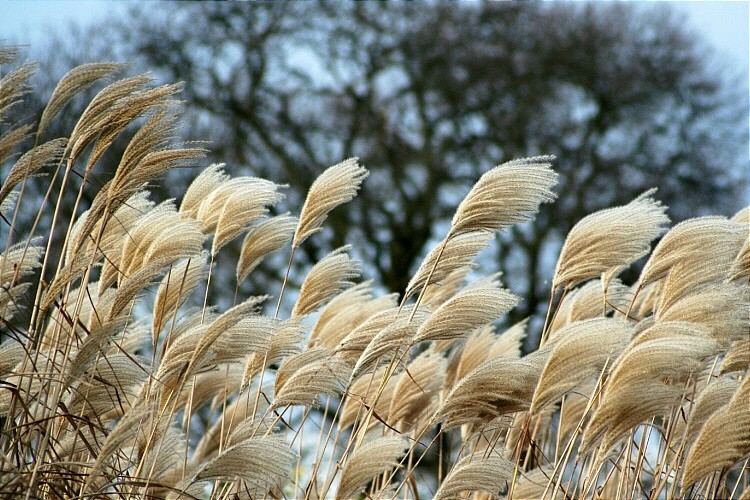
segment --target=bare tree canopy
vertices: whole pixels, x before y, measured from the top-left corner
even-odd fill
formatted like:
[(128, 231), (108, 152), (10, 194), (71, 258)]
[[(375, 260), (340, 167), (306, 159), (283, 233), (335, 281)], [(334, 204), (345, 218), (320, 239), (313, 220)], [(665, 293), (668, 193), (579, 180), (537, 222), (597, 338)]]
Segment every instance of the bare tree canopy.
[[(166, 81), (186, 81), (184, 96), (190, 103), (188, 138), (209, 139), (214, 159), (273, 180), (290, 182), (289, 204), (297, 206), (314, 177), (326, 167), (354, 155), (373, 172), (357, 201), (347, 210), (333, 212), (328, 229), (304, 246), (310, 262), (349, 241), (375, 266), (365, 271), (389, 289), (402, 291), (428, 247), (474, 178), (498, 163), (515, 157), (543, 154), (557, 155), (559, 201), (542, 209), (533, 226), (523, 226), (500, 236), (494, 256), (510, 287), (524, 298), (511, 320), (539, 313), (545, 302), (543, 276), (549, 276), (562, 239), (575, 222), (592, 211), (627, 202), (650, 187), (659, 185), (658, 197), (669, 205), (673, 221), (710, 210), (729, 213), (740, 206), (748, 136), (746, 95), (713, 72), (704, 47), (669, 10), (620, 4), (464, 3), (216, 3), (210, 2), (139, 8), (127, 19), (80, 35), (77, 42), (64, 48), (72, 59), (97, 58), (132, 60), (144, 68), (155, 68)], [(172, 187), (179, 192), (185, 183), (177, 176)]]

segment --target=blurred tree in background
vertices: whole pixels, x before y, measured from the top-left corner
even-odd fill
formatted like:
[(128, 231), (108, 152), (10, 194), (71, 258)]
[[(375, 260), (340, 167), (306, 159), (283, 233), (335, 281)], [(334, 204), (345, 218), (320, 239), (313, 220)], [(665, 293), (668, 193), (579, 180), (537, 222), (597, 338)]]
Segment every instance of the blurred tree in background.
[[(742, 204), (741, 178), (746, 167), (748, 105), (743, 86), (725, 80), (714, 71), (705, 48), (668, 9), (619, 4), (479, 3), (209, 3), (146, 5), (133, 9), (131, 16), (63, 38), (50, 47), (45, 74), (53, 83), (70, 64), (105, 58), (133, 62), (130, 72), (151, 70), (164, 81), (184, 80), (187, 115), (186, 139), (209, 139), (212, 160), (226, 162), (231, 174), (251, 173), (289, 184), (290, 205), (299, 206), (309, 184), (323, 168), (352, 155), (373, 171), (356, 203), (333, 214), (328, 230), (303, 245), (308, 263), (347, 241), (370, 267), (365, 272), (393, 291), (401, 291), (430, 245), (442, 236), (455, 206), (479, 175), (496, 164), (520, 156), (554, 153), (560, 178), (558, 202), (546, 206), (534, 222), (502, 235), (488, 259), (505, 272), (504, 282), (524, 299), (511, 321), (543, 312), (557, 248), (570, 227), (588, 212), (626, 202), (654, 185), (676, 221), (708, 211), (731, 212)], [(234, 247), (218, 264), (220, 294), (233, 287)], [(170, 179), (166, 191), (181, 193), (187, 181), (179, 175)], [(97, 170), (98, 182), (104, 182), (111, 169), (105, 159)], [(268, 268), (250, 280), (276, 279)], [(255, 290), (251, 280), (244, 291)]]

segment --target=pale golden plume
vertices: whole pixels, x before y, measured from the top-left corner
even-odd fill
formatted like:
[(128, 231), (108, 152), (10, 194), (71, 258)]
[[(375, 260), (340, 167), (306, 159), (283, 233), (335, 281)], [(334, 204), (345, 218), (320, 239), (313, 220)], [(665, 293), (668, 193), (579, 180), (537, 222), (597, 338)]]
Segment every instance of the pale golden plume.
[(514, 464), (496, 450), (489, 453), (480, 452), (467, 455), (458, 460), (443, 481), (434, 498), (442, 500), (457, 500), (464, 497), (464, 492), (485, 492), (495, 494), (505, 487), (506, 483), (512, 480), (514, 472)]
[(524, 320), (498, 335), (492, 326), (487, 326), (479, 329), (467, 337), (466, 341), (462, 348), (454, 354), (453, 369), (449, 371), (446, 381), (447, 387), (451, 387), (455, 382), (462, 379), (475, 368), (487, 360), (499, 357), (504, 357), (517, 360), (521, 355), (521, 344), (526, 333), (527, 320)]
[[(335, 349), (336, 353), (344, 357), (354, 364), (373, 339), (377, 334), (396, 320), (400, 315), (397, 307), (390, 307), (372, 315), (355, 328), (343, 338)], [(405, 314), (409, 314), (412, 308), (408, 308)]]
[(160, 284), (154, 300), (152, 328), (155, 340), (163, 328), (174, 316), (177, 310), (190, 296), (193, 291), (205, 280), (208, 275), (207, 253), (197, 257), (184, 259), (180, 261), (171, 268)]
[(701, 325), (709, 329), (713, 338), (727, 348), (732, 341), (746, 339), (750, 330), (750, 289), (746, 286), (740, 286), (732, 284), (720, 284), (705, 288), (695, 293), (686, 296), (673, 303), (666, 309), (656, 311), (655, 318), (659, 322), (680, 321), (685, 321)]
[(351, 247), (348, 245), (334, 250), (314, 265), (308, 273), (303, 282), (291, 314), (293, 318), (307, 315), (314, 311), (340, 292), (354, 284), (354, 280), (359, 277), (361, 267), (359, 262), (351, 258), (349, 252)]
[(411, 319), (405, 315), (400, 316), (374, 336), (357, 360), (354, 366), (353, 376), (357, 376), (377, 368), (380, 364), (395, 360), (403, 359), (407, 350), (414, 344), (413, 340), (418, 328), (428, 318), (428, 312), (423, 309), (418, 309)]
[(556, 196), (551, 189), (557, 184), (557, 175), (551, 168), (552, 156), (541, 156), (514, 160), (500, 165), (483, 174), (457, 208), (453, 218), (450, 233), (454, 235), (474, 231), (487, 231), (492, 232), (531, 220), (538, 211), (541, 203), (553, 201)]
[(389, 421), (400, 424), (399, 428), (403, 431), (413, 429), (425, 407), (429, 406), (430, 401), (439, 397), (439, 392), (443, 385), (443, 379), (445, 375), (446, 361), (440, 354), (425, 352), (411, 361), (405, 369), (406, 374), (400, 377), (393, 390), (396, 397), (391, 399), (391, 404), (387, 416)]
[(217, 479), (242, 479), (253, 494), (261, 497), (265, 496), (270, 489), (283, 486), (287, 482), (296, 456), (282, 438), (275, 436), (255, 436), (225, 449), (221, 454), (200, 466), (193, 476), (180, 486), (181, 489), (196, 481), (205, 481)]
[(345, 391), (351, 372), (351, 367), (345, 360), (332, 354), (328, 349), (322, 348), (309, 350), (287, 357), (278, 372), (274, 389), (275, 397), (272, 407), (278, 407), (294, 405), (308, 406), (316, 404), (320, 395), (338, 395)]
[(400, 437), (381, 437), (375, 438), (359, 447), (346, 464), (342, 472), (341, 481), (335, 499), (340, 500), (355, 498), (371, 479), (382, 473), (387, 472), (399, 466), (398, 460), (408, 447), (405, 440)]
[(213, 164), (202, 170), (200, 174), (195, 177), (187, 189), (183, 197), (180, 207), (180, 211), (194, 218), (197, 218), (199, 208), (206, 198), (221, 185), (230, 178), (223, 170), (224, 164)]
[[(750, 282), (750, 235), (745, 240), (739, 252), (735, 258), (730, 269), (728, 279), (747, 282)], [(749, 228), (748, 227), (750, 233), (750, 227)]]
[(8, 173), (0, 189), (0, 203), (4, 201), (17, 184), (45, 168), (57, 164), (62, 158), (67, 142), (66, 138), (58, 138), (42, 144), (31, 149), (18, 159)]
[(38, 135), (42, 136), (47, 127), (51, 121), (73, 97), (88, 88), (99, 80), (107, 77), (119, 71), (123, 68), (122, 64), (106, 62), (99, 62), (97, 63), (89, 63), (80, 65), (67, 72), (58, 82), (51, 95), (43, 111), (39, 122), (38, 131)]
[(457, 383), (443, 401), (437, 416), (446, 428), (450, 428), (465, 424), (480, 423), (502, 415), (528, 409), (543, 366), (551, 349), (546, 346), (540, 350), (520, 359), (496, 358), (485, 361)]
[[(470, 266), (477, 254), (487, 246), (492, 238), (492, 233), (475, 231), (460, 234), (449, 238), (436, 246), (428, 253), (406, 287), (405, 298), (409, 297), (424, 287), (431, 272), (430, 285), (438, 284), (449, 278), (453, 272)], [(438, 260), (438, 267), (434, 266)]]
[(473, 265), (466, 265), (468, 266), (458, 268), (451, 272), (439, 283), (433, 283), (424, 291), (422, 302), (425, 306), (435, 309), (459, 291), (463, 286), (467, 276), (472, 271)]
[(230, 195), (226, 200), (221, 208), (217, 223), (211, 253), (216, 256), (220, 249), (247, 230), (251, 224), (259, 220), (268, 213), (268, 207), (274, 206), (282, 199), (282, 195), (277, 190), (279, 186), (267, 181), (260, 181), (255, 183), (249, 183), (245, 188)]
[(655, 190), (650, 190), (623, 206), (601, 210), (583, 218), (570, 230), (560, 252), (552, 284), (553, 288), (569, 288), (583, 282), (603, 275), (610, 279), (642, 257), (648, 254), (651, 242), (665, 231), (669, 220), (666, 214), (666, 207), (651, 197)]
[(259, 265), (268, 254), (278, 251), (291, 241), (292, 236), (298, 221), (295, 217), (285, 214), (266, 219), (251, 227), (244, 238), (236, 268), (236, 279), (239, 284)]
[(478, 328), (496, 320), (516, 306), (519, 299), (507, 290), (500, 288), (498, 283), (492, 282), (468, 287), (443, 303), (420, 327), (415, 336), (414, 342), (431, 341), (441, 340), (446, 341), (464, 337), (469, 333)]
[[(384, 377), (388, 366), (384, 366), (371, 373), (367, 373), (353, 379), (347, 390), (348, 396), (341, 410), (338, 427), (344, 429), (353, 424), (359, 412), (363, 412), (374, 406), (374, 413), (378, 418), (386, 420), (395, 394), (395, 389), (403, 376), (403, 372), (398, 372), (388, 378), (379, 398), (375, 402), (375, 398), (379, 388), (379, 383)], [(376, 425), (377, 420), (370, 420), (369, 427)]]
[[(16, 126), (0, 135), (0, 163), (3, 163), (11, 157), (15, 148), (31, 135), (34, 127), (30, 124), (25, 124)], [(2, 112), (0, 112), (0, 118), (2, 118)]]
[(726, 377), (722, 377), (715, 380), (710, 380), (699, 394), (690, 413), (690, 418), (684, 425), (682, 420), (678, 421), (678, 424), (683, 424), (676, 430), (679, 432), (686, 431), (686, 442), (693, 442), (696, 436), (708, 419), (712, 415), (728, 403), (736, 391), (739, 386), (739, 381)]
[(746, 226), (750, 226), (750, 206), (747, 206), (737, 212), (732, 218), (733, 221), (737, 222)]
[[(0, 120), (5, 115), (12, 106), (19, 104), (24, 96), (30, 92), (29, 79), (35, 74), (38, 69), (38, 63), (28, 62), (13, 70), (6, 73), (0, 80)], [(5, 160), (4, 156), (0, 155), (0, 159)]]
[[(687, 379), (701, 371), (712, 357), (716, 355), (720, 345), (711, 338), (710, 331), (696, 324), (683, 322), (664, 322), (658, 323), (639, 334), (616, 361), (610, 375), (601, 405), (596, 410), (584, 433), (582, 447), (585, 452), (604, 439), (601, 449), (606, 453), (625, 432), (652, 417), (664, 414), (680, 401)], [(671, 380), (674, 385), (663, 383), (666, 379)]]
[(750, 338), (746, 338), (732, 343), (721, 365), (721, 373), (741, 372), (750, 369)]
[(737, 254), (746, 236), (742, 226), (736, 222), (717, 216), (705, 216), (686, 220), (674, 226), (661, 240), (654, 249), (643, 269), (639, 281), (641, 287), (665, 277), (674, 264), (681, 263), (689, 269), (692, 265), (700, 265), (717, 260), (722, 261), (731, 261)]
[(730, 468), (750, 453), (750, 395), (750, 377), (745, 376), (727, 404), (718, 409), (708, 419), (702, 427), (687, 457), (684, 468), (683, 482), (682, 486), (684, 490), (700, 479), (712, 472)]
[(396, 307), (397, 294), (391, 294), (379, 297), (372, 297), (373, 290), (369, 281), (350, 288), (340, 294), (330, 302), (322, 311), (310, 334), (310, 346), (321, 345), (333, 349), (337, 348), (343, 340), (371, 317), (378, 313)]
[(568, 392), (583, 387), (586, 383), (596, 380), (607, 365), (619, 355), (630, 341), (634, 331), (632, 325), (622, 320), (604, 317), (575, 322), (559, 330), (557, 339), (546, 362), (535, 390), (530, 412), (534, 414), (556, 401)]
[(370, 173), (359, 164), (357, 158), (350, 158), (327, 169), (319, 175), (310, 187), (299, 217), (299, 222), (293, 238), (292, 245), (297, 247), (310, 236), (321, 229), (323, 223), (333, 209), (352, 200), (356, 195), (363, 181)]

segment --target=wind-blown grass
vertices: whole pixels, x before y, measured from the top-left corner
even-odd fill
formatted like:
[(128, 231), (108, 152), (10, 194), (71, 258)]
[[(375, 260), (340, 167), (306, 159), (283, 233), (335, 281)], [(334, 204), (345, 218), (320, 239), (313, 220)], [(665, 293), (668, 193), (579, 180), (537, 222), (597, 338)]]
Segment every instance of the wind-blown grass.
[[(12, 498), (414, 498), (428, 494), (443, 498), (587, 499), (736, 498), (748, 496), (750, 445), (750, 231), (747, 208), (733, 218), (702, 217), (678, 223), (650, 250), (654, 240), (667, 230), (667, 209), (650, 190), (627, 205), (590, 214), (573, 227), (561, 251), (551, 286), (563, 294), (549, 304), (539, 349), (522, 357), (520, 343), (533, 322), (523, 321), (499, 333), (497, 324), (519, 299), (494, 274), (466, 283), (476, 257), (498, 231), (532, 221), (541, 204), (554, 202), (557, 178), (551, 156), (515, 160), (488, 170), (460, 203), (447, 234), (426, 256), (405, 289), (384, 293), (371, 281), (358, 281), (365, 265), (353, 258), (357, 246), (335, 249), (307, 270), (287, 318), (281, 306), (296, 250), (323, 228), (328, 215), (364, 189), (368, 171), (353, 157), (323, 171), (310, 188), (299, 214), (276, 214), (285, 186), (253, 177), (237, 177), (224, 165), (205, 166), (179, 200), (155, 200), (148, 187), (172, 168), (201, 165), (206, 151), (174, 143), (179, 85), (156, 85), (145, 75), (116, 79), (96, 92), (68, 138), (44, 139), (45, 132), (73, 98), (123, 70), (120, 64), (98, 63), (75, 68), (62, 78), (36, 123), (6, 123), (11, 108), (22, 106), (35, 65), (24, 64), (0, 77), (0, 161), (7, 166), (0, 191), (5, 240), (0, 256), (0, 494)], [(217, 283), (230, 308), (207, 303), (216, 255), (242, 236), (241, 253), (233, 271), (239, 284), (271, 253), (286, 250), (290, 256), (283, 283), (269, 282), (263, 296), (246, 297)], [(109, 182), (94, 186), (88, 175), (117, 137), (130, 140)], [(619, 280), (621, 272), (650, 253), (639, 279), (631, 285)], [(39, 204), (37, 221), (30, 228), (16, 224), (19, 207)], [(25, 184), (35, 181), (47, 192), (42, 199), (30, 199)], [(13, 64), (19, 51), (0, 47), (0, 64)], [(77, 195), (72, 212), (61, 209), (63, 191)], [(438, 454), (436, 470), (425, 470), (426, 455)], [(42, 217), (51, 225), (39, 234)]]

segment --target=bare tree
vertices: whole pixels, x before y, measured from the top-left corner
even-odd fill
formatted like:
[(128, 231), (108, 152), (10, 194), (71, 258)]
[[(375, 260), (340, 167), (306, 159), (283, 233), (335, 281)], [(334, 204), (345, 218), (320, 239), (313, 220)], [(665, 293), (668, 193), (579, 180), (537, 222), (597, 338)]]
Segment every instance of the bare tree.
[(511, 320), (541, 313), (556, 250), (572, 224), (591, 211), (626, 201), (655, 185), (675, 221), (710, 209), (729, 212), (741, 203), (742, 158), (748, 144), (747, 101), (743, 88), (716, 76), (705, 48), (667, 8), (644, 8), (621, 4), (470, 3), (206, 3), (132, 10), (132, 17), (80, 36), (70, 56), (80, 59), (81, 42), (88, 41), (90, 54), (135, 60), (137, 66), (158, 70), (167, 80), (184, 80), (191, 125), (185, 136), (209, 139), (216, 160), (290, 185), (289, 196), (295, 205), (320, 169), (347, 156), (358, 156), (373, 173), (357, 202), (349, 210), (334, 212), (329, 230), (304, 245), (308, 260), (319, 258), (324, 250), (351, 240), (375, 267), (367, 271), (389, 289), (401, 291), (430, 243), (438, 237), (457, 200), (483, 171), (506, 159), (537, 154), (556, 154), (560, 200), (544, 209), (535, 222), (500, 237), (494, 255), (510, 287), (526, 299)]

